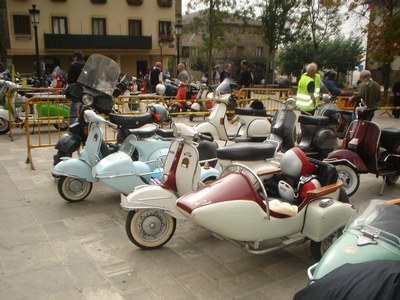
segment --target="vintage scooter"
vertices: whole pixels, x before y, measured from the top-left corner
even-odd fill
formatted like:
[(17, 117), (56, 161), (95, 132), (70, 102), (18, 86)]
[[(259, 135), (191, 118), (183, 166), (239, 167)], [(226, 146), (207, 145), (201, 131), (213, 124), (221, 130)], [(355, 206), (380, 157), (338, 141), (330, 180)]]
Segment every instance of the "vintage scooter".
[[(344, 187), (348, 196), (353, 195), (358, 189), (360, 182), (359, 174), (371, 173), (383, 178), (383, 183), (379, 193), (382, 196), (385, 183), (392, 185), (396, 183), (400, 174), (400, 127), (381, 128), (375, 123), (371, 121), (361, 120), (356, 120), (351, 123), (343, 140), (342, 148), (332, 152), (328, 155), (325, 161), (334, 165), (338, 171), (340, 177), (344, 183)], [(365, 108), (359, 107), (358, 110), (364, 110)]]
[[(400, 199), (386, 200), (372, 200), (367, 202), (357, 210), (349, 221), (341, 236), (335, 241), (323, 256), (321, 260), (308, 269), (308, 274), (310, 285), (297, 293), (294, 299), (343, 299), (345, 294), (350, 299), (398, 299), (399, 293), (398, 279), (400, 262)], [(396, 290), (397, 297), (388, 296)], [(343, 280), (344, 277), (352, 280)]]
[[(102, 129), (102, 125), (107, 125), (115, 129), (119, 129), (119, 126), (106, 120), (91, 110), (84, 111), (86, 122), (90, 123), (89, 132), (85, 146), (77, 158), (62, 158), (61, 162), (54, 166), (52, 173), (54, 177), (58, 178), (58, 190), (60, 194), (65, 200), (74, 202), (83, 200), (90, 194), (93, 183), (100, 181), (124, 194), (129, 194), (136, 185), (148, 183), (151, 178), (159, 179), (162, 174), (162, 165), (171, 143), (171, 138), (163, 139), (162, 137), (155, 134), (158, 128), (157, 124), (146, 124), (139, 128), (130, 130), (130, 134), (125, 140), (116, 152), (110, 154), (105, 157), (102, 156), (101, 148), (103, 144)], [(132, 161), (136, 149), (139, 149), (136, 159)]]
[[(162, 247), (172, 238), (176, 228), (176, 219), (190, 219), (201, 226), (211, 231), (220, 238), (225, 238), (240, 244), (250, 253), (263, 254), (310, 238), (312, 251), (319, 259), (326, 246), (330, 244), (332, 239), (347, 222), (353, 211), (352, 207), (348, 204), (337, 201), (340, 193), (341, 182), (337, 180), (336, 168), (322, 162), (311, 163), (300, 149), (294, 148), (284, 154), (281, 160), (281, 168), (270, 168), (263, 172), (256, 172), (242, 164), (233, 164), (224, 170), (220, 178), (198, 189), (196, 180), (181, 182), (181, 178), (192, 178), (192, 176), (181, 176), (194, 172), (188, 167), (199, 168), (191, 162), (190, 156), (178, 154), (175, 159), (171, 159), (170, 170), (166, 175), (161, 186), (153, 186), (146, 188), (138, 188), (127, 197), (121, 195), (121, 206), (129, 211), (126, 221), (126, 231), (131, 242), (143, 249), (154, 249)], [(319, 172), (320, 187), (316, 188), (315, 178), (308, 183), (302, 191), (304, 197), (299, 205), (291, 204), (284, 198), (270, 198), (264, 186), (263, 179), (272, 179), (273, 174), (280, 172), (286, 170), (291, 173)], [(279, 238), (284, 240), (281, 245), (260, 249), (261, 242)]]
[(238, 87), (231, 78), (226, 78), (215, 90), (212, 96), (214, 104), (210, 116), (208, 117), (208, 121), (197, 124), (194, 127), (197, 132), (210, 135), (216, 140), (242, 142), (262, 142), (267, 138), (270, 132), (271, 125), (265, 109), (245, 108), (236, 108), (235, 112), (238, 119), (238, 128), (233, 134), (227, 132), (227, 118), (226, 113), (228, 109), (229, 102), (236, 97), (233, 90)]
[[(17, 90), (22, 88), (21, 86), (10, 81), (0, 80), (0, 101), (1, 105), (0, 110), (0, 134), (6, 134), (10, 129), (10, 122), (24, 126), (26, 121), (33, 124), (37, 124), (40, 118), (44, 118), (48, 119), (56, 129), (63, 131), (68, 129), (69, 106), (65, 104), (65, 97), (62, 95), (53, 94), (53, 90), (46, 91), (24, 90)], [(26, 105), (29, 101), (29, 99), (35, 99), (35, 105), (33, 106)], [(9, 98), (5, 95), (10, 92)], [(54, 102), (48, 99), (59, 100)], [(43, 99), (42, 102), (38, 100)]]

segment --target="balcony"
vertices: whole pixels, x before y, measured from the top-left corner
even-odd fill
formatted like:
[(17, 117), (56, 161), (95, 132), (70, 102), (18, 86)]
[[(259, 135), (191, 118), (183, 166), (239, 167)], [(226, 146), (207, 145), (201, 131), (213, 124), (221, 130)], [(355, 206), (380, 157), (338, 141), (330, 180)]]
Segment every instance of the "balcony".
[(48, 49), (152, 49), (152, 36), (142, 36), (102, 35), (77, 35), (65, 34), (67, 35), (59, 34), (44, 34), (45, 48)]

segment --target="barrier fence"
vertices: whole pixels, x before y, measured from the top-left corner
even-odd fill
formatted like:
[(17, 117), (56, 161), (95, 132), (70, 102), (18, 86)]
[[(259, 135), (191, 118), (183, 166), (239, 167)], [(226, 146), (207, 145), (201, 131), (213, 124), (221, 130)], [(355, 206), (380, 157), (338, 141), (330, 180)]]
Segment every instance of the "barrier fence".
[[(7, 99), (7, 105), (5, 106), (8, 111), (9, 135), (11, 140), (13, 140), (13, 127), (25, 128), (27, 147), (27, 158), (26, 162), (30, 164), (31, 169), (35, 169), (32, 157), (32, 149), (50, 147), (54, 147), (61, 136), (68, 128), (70, 119), (69, 110), (69, 105), (70, 101), (63, 96), (63, 89), (33, 88), (21, 88), (8, 91), (6, 95)], [(237, 92), (238, 106), (243, 107), (248, 106), (252, 101), (257, 100), (262, 101), (267, 111), (274, 111), (282, 107), (283, 104), (273, 100), (285, 100), (290, 97), (294, 96), (291, 89), (267, 88), (244, 88)], [(114, 99), (114, 107), (115, 113), (126, 114), (139, 114), (147, 112), (147, 107), (152, 104), (158, 103), (168, 107), (173, 103), (187, 100), (165, 99), (159, 95), (151, 94), (137, 94), (139, 95), (120, 96)], [(196, 112), (187, 111), (171, 112), (171, 116), (181, 115), (196, 116), (204, 116), (209, 115), (210, 110), (205, 108), (210, 107), (209, 103), (210, 99), (195, 99), (199, 102), (203, 104), (204, 110)], [(350, 102), (350, 96), (335, 98), (339, 109), (352, 110), (354, 106)], [(400, 107), (389, 106), (390, 102), (390, 97), (382, 97), (378, 107), (383, 110), (400, 109)], [(104, 129), (105, 140), (109, 142), (116, 140), (116, 132)]]

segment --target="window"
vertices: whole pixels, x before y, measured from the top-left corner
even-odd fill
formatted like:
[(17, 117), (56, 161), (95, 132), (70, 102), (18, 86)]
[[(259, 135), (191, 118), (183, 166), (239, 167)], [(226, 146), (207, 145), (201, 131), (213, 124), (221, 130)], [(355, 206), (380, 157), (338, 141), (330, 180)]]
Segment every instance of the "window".
[(30, 19), (29, 15), (13, 15), (14, 30), (14, 34), (17, 35), (30, 35), (31, 33), (31, 26)]
[(66, 34), (68, 33), (67, 26), (67, 18), (65, 17), (52, 17), (52, 30), (53, 34)]
[(171, 36), (171, 22), (168, 22), (162, 21), (160, 22), (159, 23), (159, 37), (170, 36)]
[(263, 47), (257, 47), (256, 50), (256, 56), (263, 56)]
[(129, 20), (128, 22), (129, 32), (129, 36), (142, 36), (142, 21), (140, 20)]
[(92, 21), (92, 34), (95, 35), (106, 35), (106, 20), (103, 18), (93, 18)]

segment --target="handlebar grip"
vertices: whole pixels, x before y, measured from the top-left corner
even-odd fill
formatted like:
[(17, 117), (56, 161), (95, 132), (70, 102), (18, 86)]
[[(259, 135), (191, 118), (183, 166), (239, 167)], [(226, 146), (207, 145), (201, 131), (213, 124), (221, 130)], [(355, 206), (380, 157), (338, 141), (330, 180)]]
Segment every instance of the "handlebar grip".
[(214, 141), (213, 137), (206, 134), (199, 134), (199, 138), (202, 140), (213, 142)]

